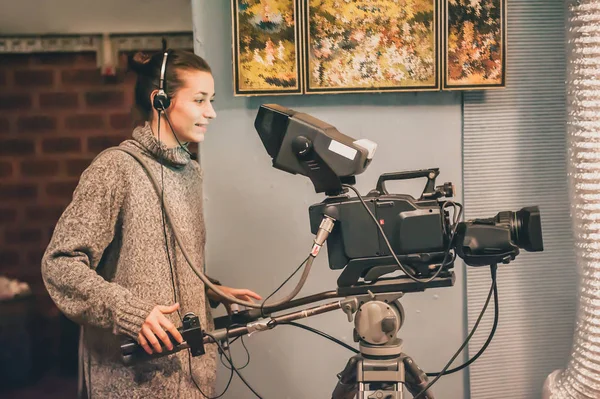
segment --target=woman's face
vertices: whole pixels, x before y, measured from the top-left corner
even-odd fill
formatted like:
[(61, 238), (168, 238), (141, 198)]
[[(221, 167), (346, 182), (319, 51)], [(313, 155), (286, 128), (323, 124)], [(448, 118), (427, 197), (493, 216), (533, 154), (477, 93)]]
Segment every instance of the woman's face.
[[(172, 126), (173, 130), (180, 142), (202, 142), (208, 126), (211, 120), (215, 118), (216, 114), (212, 104), (215, 95), (214, 80), (211, 73), (202, 71), (184, 71), (179, 72), (183, 85), (177, 92), (172, 99), (171, 104), (166, 111)], [(162, 117), (164, 126), (170, 127)]]

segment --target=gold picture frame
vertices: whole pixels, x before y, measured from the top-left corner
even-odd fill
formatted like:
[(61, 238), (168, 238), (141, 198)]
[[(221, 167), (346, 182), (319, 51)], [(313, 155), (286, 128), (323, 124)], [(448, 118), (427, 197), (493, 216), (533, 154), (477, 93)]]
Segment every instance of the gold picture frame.
[(507, 35), (506, 22), (507, 0), (481, 0), (475, 3), (464, 0), (444, 0), (444, 65), (443, 90), (477, 90), (497, 88), (502, 88), (506, 86), (506, 39)]
[(300, 5), (298, 0), (232, 0), (233, 67), (234, 95), (241, 96), (295, 94), (302, 94), (302, 56), (300, 50), (301, 31), (300, 20)]
[(379, 92), (416, 91), (439, 91), (441, 87), (439, 31), (440, 31), (439, 0), (396, 1), (392, 0), (355, 0), (351, 1), (327, 0), (305, 0), (303, 40), (304, 50), (304, 78), (306, 94)]

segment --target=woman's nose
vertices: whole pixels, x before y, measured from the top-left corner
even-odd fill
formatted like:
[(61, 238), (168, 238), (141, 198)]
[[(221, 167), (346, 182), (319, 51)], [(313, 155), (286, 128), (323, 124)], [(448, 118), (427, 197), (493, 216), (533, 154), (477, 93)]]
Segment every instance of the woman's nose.
[(206, 111), (204, 115), (206, 119), (215, 119), (216, 117), (216, 113), (213, 106), (212, 107), (212, 103), (208, 103), (210, 104)]

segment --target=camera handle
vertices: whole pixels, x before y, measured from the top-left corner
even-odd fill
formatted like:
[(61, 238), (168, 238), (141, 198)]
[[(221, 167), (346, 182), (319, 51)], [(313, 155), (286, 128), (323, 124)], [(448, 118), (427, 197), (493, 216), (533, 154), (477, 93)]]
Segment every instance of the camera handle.
[(184, 340), (182, 343), (178, 343), (171, 334), (167, 330), (167, 334), (173, 345), (173, 350), (168, 350), (166, 346), (161, 342), (162, 352), (159, 353), (147, 354), (143, 348), (135, 341), (129, 338), (123, 338), (121, 345), (121, 353), (123, 361), (126, 365), (139, 361), (149, 360), (152, 358), (162, 357), (186, 349), (190, 349), (190, 352), (193, 357), (200, 356), (205, 354), (204, 341), (205, 334), (201, 327), (199, 318), (192, 312), (187, 312), (183, 318), (182, 322), (182, 326), (178, 329)]
[(435, 180), (439, 174), (439, 168), (430, 168), (421, 170), (398, 172), (388, 173), (382, 174), (379, 178), (375, 189), (380, 193), (385, 195), (389, 194), (385, 186), (385, 181), (396, 180), (405, 180), (423, 177), (427, 177), (427, 182), (423, 192), (423, 196), (435, 192)]

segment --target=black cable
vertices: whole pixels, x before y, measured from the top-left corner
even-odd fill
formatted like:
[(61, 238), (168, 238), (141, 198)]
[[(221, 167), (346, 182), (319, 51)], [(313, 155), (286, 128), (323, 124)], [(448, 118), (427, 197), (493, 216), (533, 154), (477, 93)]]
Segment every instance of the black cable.
[(217, 396), (215, 396), (211, 397), (204, 393), (195, 380), (192, 373), (191, 356), (192, 358), (190, 351), (188, 351), (188, 356), (190, 375), (194, 384), (203, 397), (204, 397), (208, 399), (217, 399), (223, 396), (227, 391), (228, 390), (230, 385), (233, 378), (233, 371), (232, 369), (227, 383), (222, 393)]
[[(237, 340), (237, 338), (241, 338), (241, 343), (245, 350), (247, 359), (244, 365), (240, 367), (235, 367), (239, 370), (242, 370), (248, 366), (250, 362), (250, 354), (247, 347), (246, 346), (243, 339), (242, 335), (229, 342), (228, 340), (228, 347), (229, 347), (228, 351), (233, 362), (233, 357), (232, 357), (230, 348), (233, 343)], [(230, 370), (232, 369), (224, 363), (222, 357), (222, 353), (220, 353), (221, 362), (225, 368), (226, 368)]]
[(91, 354), (89, 350), (87, 351), (88, 353), (88, 375), (89, 393), (89, 399), (92, 399), (92, 392), (91, 373)]
[[(174, 272), (170, 255), (168, 244), (168, 239), (167, 235), (165, 215), (164, 194), (164, 161), (162, 157), (158, 157), (161, 165), (161, 214), (165, 244), (166, 252), (170, 269), (170, 275), (172, 284), (174, 299), (174, 303), (177, 303), (177, 299), (176, 286), (174, 276)], [(158, 140), (160, 143), (160, 116), (162, 111), (159, 111), (158, 115), (158, 119), (157, 132)], [(180, 319), (182, 319), (182, 317), (179, 309), (176, 310)]]
[[(163, 227), (163, 231), (165, 242), (165, 247), (169, 265), (174, 298), (174, 303), (177, 303), (177, 295), (174, 272), (169, 250), (165, 216), (164, 191), (164, 160), (160, 156), (159, 159), (161, 166), (161, 215)], [(231, 373), (227, 384), (224, 390), (220, 395), (213, 397), (208, 396), (204, 393), (195, 379), (192, 371), (191, 354), (190, 350), (188, 350), (188, 360), (190, 376), (194, 384), (203, 397), (210, 399), (217, 399), (221, 397), (225, 394), (229, 387), (233, 377), (233, 370)], [(164, 110), (159, 112), (159, 116), (157, 130), (158, 141), (160, 142), (160, 116), (163, 111), (165, 115), (167, 114)], [(180, 309), (177, 309), (177, 313), (180, 319), (182, 319)]]
[(446, 201), (442, 207), (442, 211), (448, 203), (459, 207), (460, 211), (455, 216), (455, 221), (451, 236), (448, 243), (448, 247), (445, 252), (444, 258), (438, 270), (430, 278), (424, 279), (420, 279), (414, 276), (415, 272), (410, 268), (411, 272), (407, 271), (407, 266), (401, 264), (396, 255), (383, 229), (356, 188), (350, 185), (342, 184), (343, 187), (350, 189), (355, 193), (363, 206), (373, 220), (386, 244), (387, 247), (400, 269), (412, 280), (419, 283), (428, 283), (432, 281), (437, 277), (444, 267), (449, 265), (456, 259), (454, 254), (451, 263), (446, 263), (446, 259), (451, 250), (453, 238), (458, 225), (457, 221), (459, 220), (463, 210), (462, 205), (459, 205), (451, 201)]
[(238, 368), (239, 370), (243, 369), (247, 366), (249, 365), (250, 361), (250, 354), (248, 348), (247, 348), (242, 335), (241, 337), (240, 335), (242, 345), (244, 348), (246, 352), (247, 356), (247, 361), (245, 365), (240, 368)]
[(261, 314), (261, 317), (265, 318), (264, 310), (265, 304), (268, 300), (280, 290), (306, 263), (310, 257), (310, 254), (296, 269), (283, 283), (264, 300), (261, 304), (260, 310)]
[(492, 284), (487, 298), (484, 306), (471, 331), (461, 346), (442, 370), (423, 390), (413, 397), (413, 399), (418, 399), (422, 395), (429, 389), (441, 378), (452, 363), (461, 352), (468, 343), (474, 334), (477, 328), (483, 317), (491, 299), (496, 283), (496, 275), (497, 265), (490, 265), (491, 272), (492, 278)]
[(347, 344), (340, 340), (324, 332), (302, 324), (290, 321), (290, 322), (281, 323), (278, 325), (288, 325), (300, 328), (311, 332), (321, 336), (332, 341), (341, 346), (357, 354), (361, 352), (360, 351)]
[[(231, 341), (229, 339), (229, 329), (239, 327), (243, 327), (246, 325), (235, 323), (233, 323), (232, 315), (228, 313), (228, 316), (230, 323), (229, 325), (225, 327), (226, 331), (227, 347), (228, 352), (231, 359), (233, 362), (233, 357), (231, 353), (231, 347), (234, 342), (240, 337), (242, 341), (242, 345), (246, 351), (247, 359), (246, 363), (241, 367), (235, 367), (239, 370), (241, 370), (248, 366), (250, 359), (250, 354), (243, 340), (243, 335), (238, 336)], [(224, 363), (222, 357), (222, 352), (220, 352), (220, 358), (221, 362), (225, 368), (231, 370), (231, 368)]]
[[(225, 359), (226, 359), (231, 366), (233, 370), (244, 383), (253, 393), (256, 396), (260, 399), (262, 399), (262, 398), (249, 384), (234, 365), (232, 361), (228, 356), (224, 354)], [(224, 353), (224, 350), (218, 340), (214, 339), (216, 338), (210, 334), (205, 332), (206, 335), (212, 338), (212, 339), (218, 346), (220, 350)]]
[[(450, 370), (445, 371), (442, 375), (448, 375), (459, 371), (467, 367), (478, 359), (488, 347), (494, 337), (497, 327), (499, 319), (499, 307), (497, 285), (494, 280), (493, 294), (495, 313), (493, 325), (492, 329), (485, 343), (475, 356), (460, 366)], [(314, 333), (332, 341), (357, 354), (361, 352), (354, 348), (335, 338), (319, 330), (294, 322), (289, 322), (280, 324), (282, 325), (286, 324), (301, 328)], [(432, 377), (436, 377), (442, 373), (426, 373), (427, 376)]]
[[(444, 372), (444, 375), (448, 375), (459, 371), (467, 367), (478, 359), (484, 352), (487, 348), (491, 342), (495, 334), (498, 325), (499, 319), (499, 309), (498, 292), (497, 283), (494, 279), (494, 289), (493, 293), (494, 305), (494, 312), (495, 312), (493, 325), (490, 333), (486, 341), (477, 354), (470, 359), (462, 365), (450, 370)], [(427, 373), (427, 376), (435, 377), (441, 373)]]
[[(495, 314), (494, 323), (490, 334), (485, 343), (476, 355), (460, 366), (450, 370), (445, 371), (442, 375), (448, 375), (459, 371), (467, 367), (478, 359), (488, 347), (494, 336), (498, 323), (498, 298), (497, 285), (495, 285), (494, 290)], [(289, 325), (301, 328), (321, 336), (351, 351), (356, 354), (360, 353), (360, 351), (333, 337), (319, 330), (299, 323), (292, 322), (280, 323), (280, 325)], [(439, 373), (425, 373), (430, 377), (435, 377), (441, 374)], [(244, 337), (240, 336), (231, 341), (232, 344), (238, 339)]]
[[(180, 148), (184, 150), (193, 160), (195, 157), (179, 140), (173, 128), (162, 101), (159, 100), (161, 104), (162, 106), (163, 104), (163, 112), (168, 124)], [(160, 117), (160, 111), (159, 113), (159, 119)]]
[[(231, 372), (227, 383), (222, 393), (214, 397), (210, 397), (204, 393), (195, 380), (192, 375), (192, 380), (202, 396), (208, 399), (217, 399), (223, 396), (228, 390), (230, 385), (233, 378), (234, 371), (226, 366)], [(190, 374), (192, 374), (191, 370), (191, 353), (192, 352), (188, 351), (188, 355)], [(229, 351), (230, 346), (228, 334), (227, 330), (227, 338), (229, 355), (232, 360), (232, 356), (230, 350)], [(225, 364), (222, 359), (222, 347), (219, 346), (219, 351), (220, 355), (221, 363)]]

